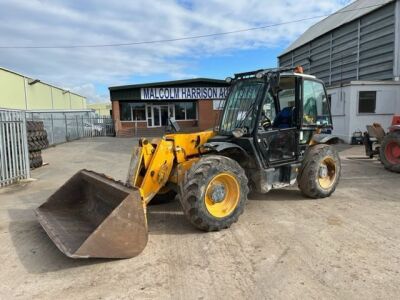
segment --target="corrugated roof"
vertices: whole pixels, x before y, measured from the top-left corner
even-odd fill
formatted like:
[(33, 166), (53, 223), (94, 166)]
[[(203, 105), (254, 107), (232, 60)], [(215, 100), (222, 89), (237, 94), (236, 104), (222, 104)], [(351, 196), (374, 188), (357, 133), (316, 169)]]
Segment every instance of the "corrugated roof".
[(138, 88), (149, 87), (161, 87), (175, 85), (187, 84), (204, 82), (205, 83), (227, 84), (225, 80), (214, 79), (208, 78), (192, 78), (194, 79), (189, 79), (170, 81), (157, 82), (138, 84), (131, 85), (117, 86), (109, 87), (109, 90), (112, 91), (126, 89)]
[(395, 0), (358, 0), (345, 7), (333, 14), (312, 26), (293, 43), (279, 56), (281, 56), (303, 45), (332, 30), (352, 21), (361, 17)]

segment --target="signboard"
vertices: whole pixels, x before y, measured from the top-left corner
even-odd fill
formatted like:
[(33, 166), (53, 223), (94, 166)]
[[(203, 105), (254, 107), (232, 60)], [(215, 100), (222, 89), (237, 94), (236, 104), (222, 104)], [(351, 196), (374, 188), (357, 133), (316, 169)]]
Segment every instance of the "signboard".
[(181, 87), (166, 87), (164, 88), (141, 88), (141, 99), (144, 100), (220, 100), (225, 99), (228, 93), (228, 87), (187, 87), (189, 88)]

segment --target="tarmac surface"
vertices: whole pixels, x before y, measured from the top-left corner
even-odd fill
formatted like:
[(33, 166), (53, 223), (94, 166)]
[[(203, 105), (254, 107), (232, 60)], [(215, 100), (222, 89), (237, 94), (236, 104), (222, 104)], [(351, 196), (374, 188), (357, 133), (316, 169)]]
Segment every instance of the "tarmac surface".
[(303, 197), (296, 187), (273, 191), (266, 195), (250, 195), (243, 216), (229, 229), (214, 233), (203, 233), (192, 227), (186, 220), (177, 201), (148, 208), (149, 242), (142, 254), (133, 259), (119, 260), (92, 259), (88, 260), (75, 260), (65, 257), (54, 245), (36, 220), (33, 210), (78, 170), (85, 168), (92, 169), (122, 180), (126, 177), (133, 139), (97, 138), (76, 141), (45, 150), (43, 156), (48, 165), (33, 171), (32, 175), (36, 181), (0, 189), (0, 299), (152, 299), (243, 299), (396, 299), (400, 296), (400, 175), (386, 171), (378, 160), (364, 159), (362, 146), (339, 147), (342, 163), (342, 176), (337, 191), (328, 199), (312, 200)]

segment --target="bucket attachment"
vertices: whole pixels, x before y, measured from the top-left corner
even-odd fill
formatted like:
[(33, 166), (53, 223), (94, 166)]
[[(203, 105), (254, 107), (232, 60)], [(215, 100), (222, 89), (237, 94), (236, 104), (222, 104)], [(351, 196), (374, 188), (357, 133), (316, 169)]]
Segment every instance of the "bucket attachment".
[(130, 258), (140, 254), (147, 244), (148, 236), (146, 218), (139, 191), (127, 188), (121, 183), (100, 174), (82, 169), (71, 178), (42, 205), (36, 209), (38, 220), (49, 236), (60, 250), (66, 255), (72, 258), (87, 258), (91, 257), (102, 258)]

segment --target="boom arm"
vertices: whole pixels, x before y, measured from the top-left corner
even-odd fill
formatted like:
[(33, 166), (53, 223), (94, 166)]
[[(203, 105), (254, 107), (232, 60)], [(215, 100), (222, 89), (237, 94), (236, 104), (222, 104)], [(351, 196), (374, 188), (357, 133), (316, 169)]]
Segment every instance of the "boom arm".
[(212, 131), (204, 131), (204, 132), (181, 134), (170, 134), (160, 139), (154, 139), (151, 143), (146, 139), (139, 140), (139, 147), (135, 148), (132, 154), (127, 181), (128, 186), (139, 189), (142, 199), (145, 204), (149, 203), (154, 196), (169, 182), (178, 184), (185, 173), (200, 156), (203, 152), (202, 147), (211, 137), (216, 134)]

